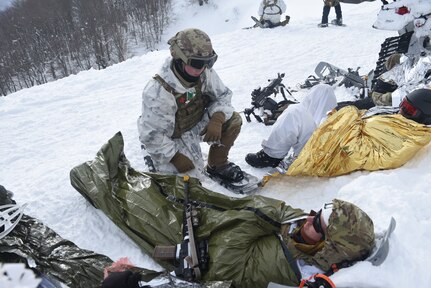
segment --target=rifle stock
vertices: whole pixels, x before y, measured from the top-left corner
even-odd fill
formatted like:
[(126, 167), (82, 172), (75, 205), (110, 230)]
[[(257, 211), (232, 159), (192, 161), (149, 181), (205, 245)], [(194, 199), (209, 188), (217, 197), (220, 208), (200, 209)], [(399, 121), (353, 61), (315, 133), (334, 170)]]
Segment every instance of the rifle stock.
[(208, 240), (196, 241), (195, 236), (194, 228), (198, 226), (198, 213), (189, 200), (189, 176), (183, 176), (184, 184), (184, 198), (183, 237), (183, 241), (175, 246), (157, 245), (153, 252), (153, 258), (160, 260), (176, 260), (176, 267), (174, 271), (177, 277), (193, 282), (202, 278), (202, 273), (208, 269)]

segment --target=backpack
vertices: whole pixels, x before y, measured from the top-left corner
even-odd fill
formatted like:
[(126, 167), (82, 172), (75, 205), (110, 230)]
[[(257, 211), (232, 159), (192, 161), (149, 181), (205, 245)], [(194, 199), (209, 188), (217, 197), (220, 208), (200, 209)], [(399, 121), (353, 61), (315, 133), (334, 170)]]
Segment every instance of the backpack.
[(266, 8), (271, 8), (275, 7), (279, 9), (279, 12), (274, 14), (280, 14), (281, 16), (282, 12), (282, 11), (279, 5), (276, 4), (278, 4), (278, 0), (264, 0), (264, 5), (263, 10), (264, 12)]

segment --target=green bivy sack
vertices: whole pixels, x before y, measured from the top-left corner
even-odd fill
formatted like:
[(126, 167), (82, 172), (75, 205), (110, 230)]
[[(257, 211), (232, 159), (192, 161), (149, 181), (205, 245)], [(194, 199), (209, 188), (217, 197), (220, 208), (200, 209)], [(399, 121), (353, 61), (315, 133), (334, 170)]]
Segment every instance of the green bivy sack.
[[(278, 235), (282, 222), (306, 215), (301, 209), (292, 208), (281, 201), (261, 196), (249, 196), (242, 198), (232, 198), (209, 190), (203, 187), (197, 178), (191, 178), (189, 182), (189, 199), (198, 212), (199, 225), (195, 231), (197, 241), (208, 240), (209, 260), (209, 268), (203, 275), (202, 282), (213, 281), (232, 281), (234, 287), (267, 287), (269, 282), (293, 286), (299, 284), (300, 280), (287, 259)], [(184, 182), (182, 177), (139, 172), (131, 167), (123, 152), (124, 145), (122, 136), (119, 132), (102, 147), (94, 160), (82, 164), (72, 169), (70, 174), (72, 186), (80, 193), (95, 207), (101, 210), (137, 244), (147, 254), (151, 255), (156, 245), (175, 245), (182, 242), (183, 214)], [(173, 262), (159, 260), (159, 264), (169, 271), (174, 270)]]

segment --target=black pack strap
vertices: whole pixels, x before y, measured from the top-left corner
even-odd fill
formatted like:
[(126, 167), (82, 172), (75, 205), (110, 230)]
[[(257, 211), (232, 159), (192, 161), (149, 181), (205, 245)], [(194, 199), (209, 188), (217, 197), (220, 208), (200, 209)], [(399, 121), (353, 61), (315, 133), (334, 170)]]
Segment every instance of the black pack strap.
[(302, 278), (302, 274), (300, 272), (298, 267), (297, 262), (293, 257), (280, 234), (276, 234), (276, 235), (279, 240), (285, 256), (290, 266), (294, 272), (298, 282), (300, 282)]

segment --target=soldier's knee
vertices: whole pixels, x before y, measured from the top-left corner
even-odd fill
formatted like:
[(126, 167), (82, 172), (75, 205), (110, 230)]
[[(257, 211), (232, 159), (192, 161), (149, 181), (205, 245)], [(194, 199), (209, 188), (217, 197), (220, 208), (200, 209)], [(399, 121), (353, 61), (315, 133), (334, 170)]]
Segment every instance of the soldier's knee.
[(223, 132), (230, 135), (234, 135), (237, 136), (240, 132), (242, 124), (242, 119), (239, 113), (235, 112), (234, 111), (230, 119), (224, 123), (223, 128)]

